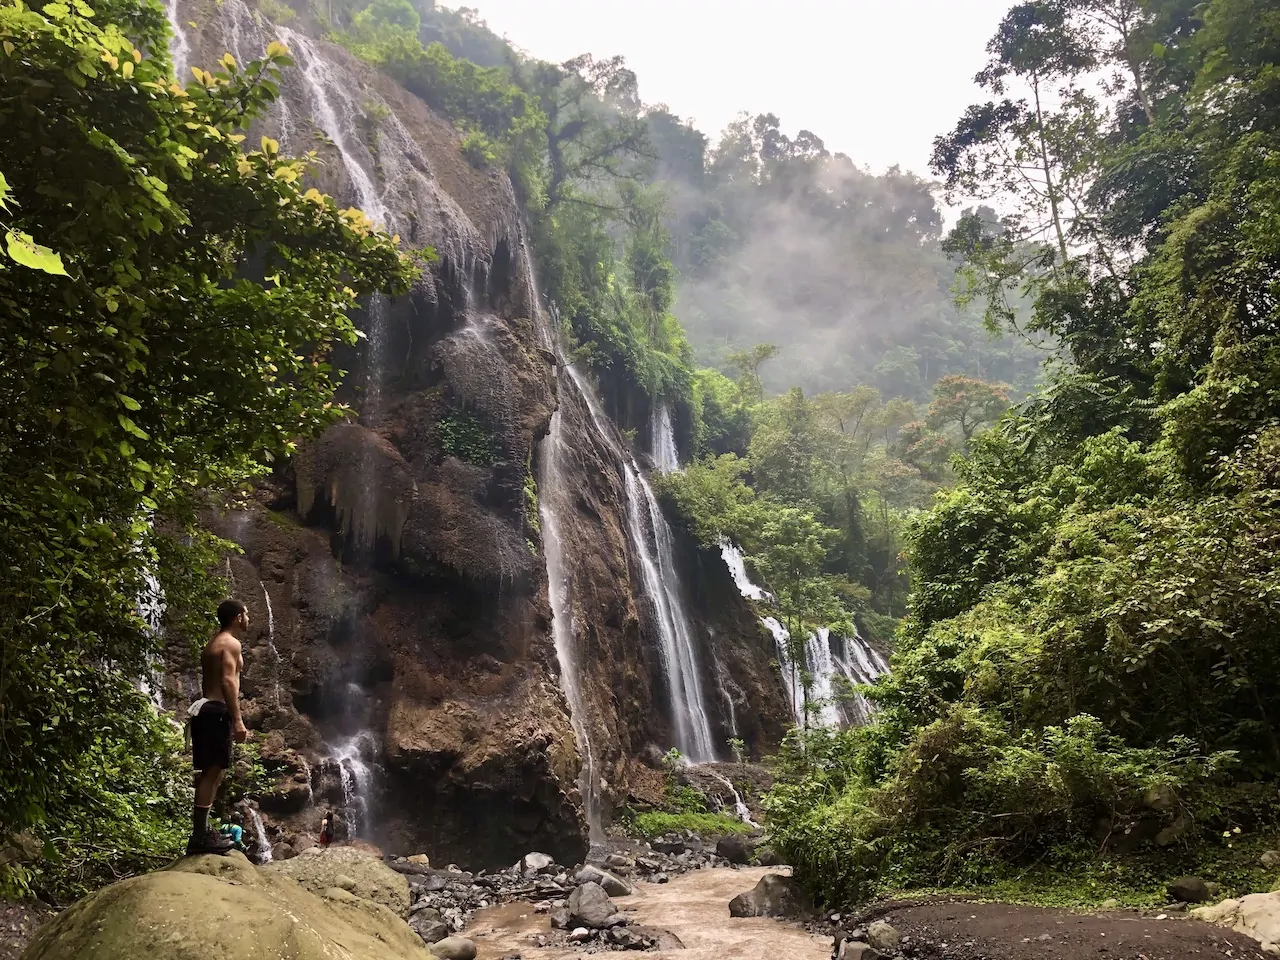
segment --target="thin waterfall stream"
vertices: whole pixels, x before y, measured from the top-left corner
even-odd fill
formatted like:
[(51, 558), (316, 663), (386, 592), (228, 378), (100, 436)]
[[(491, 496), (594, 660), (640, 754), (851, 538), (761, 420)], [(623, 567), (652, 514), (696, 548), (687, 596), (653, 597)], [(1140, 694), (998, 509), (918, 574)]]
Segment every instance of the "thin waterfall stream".
[(543, 443), (539, 460), (539, 511), (547, 570), (549, 599), (552, 610), (552, 633), (560, 669), (560, 684), (570, 707), (570, 721), (577, 739), (582, 760), (579, 783), (591, 843), (604, 840), (603, 817), (600, 802), (598, 777), (586, 719), (580, 668), (575, 645), (570, 569), (566, 559), (558, 501), (565, 488), (564, 468), (568, 450), (564, 435), (563, 414), (557, 410), (552, 416), (549, 432)]
[(634, 556), (640, 569), (642, 586), (655, 608), (655, 625), (659, 633), (660, 653), (668, 689), (677, 749), (693, 763), (714, 762), (716, 755), (701, 677), (692, 625), (682, 597), (675, 561), (674, 538), (651, 486), (638, 469), (632, 457), (623, 450), (605, 425), (605, 419), (591, 389), (576, 369), (571, 365), (564, 368), (586, 405), (597, 432), (616, 453), (623, 467), (627, 504), (627, 528)]

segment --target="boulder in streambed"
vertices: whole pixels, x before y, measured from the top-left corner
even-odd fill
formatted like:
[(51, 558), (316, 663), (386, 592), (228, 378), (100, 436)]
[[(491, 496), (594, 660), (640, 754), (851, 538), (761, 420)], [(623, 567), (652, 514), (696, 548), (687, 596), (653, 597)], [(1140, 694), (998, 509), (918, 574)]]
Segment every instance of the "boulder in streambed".
[(430, 953), (440, 960), (474, 960), (477, 955), (477, 948), (474, 942), (465, 937), (451, 936), (429, 946)]
[(735, 918), (760, 917), (783, 919), (797, 919), (810, 915), (813, 911), (812, 903), (797, 882), (790, 877), (777, 874), (768, 874), (761, 878), (753, 890), (739, 895), (729, 903), (730, 916)]
[(341, 897), (321, 898), (279, 870), (254, 868), (241, 853), (184, 858), (168, 868), (111, 885), (72, 906), (47, 924), (31, 943), (23, 960), (187, 960), (192, 957), (243, 960), (287, 956), (296, 960), (329, 960), (339, 954), (352, 960), (433, 960), (420, 939), (395, 912), (378, 902), (332, 887)]
[(567, 906), (570, 916), (570, 926), (594, 929), (604, 929), (619, 925), (625, 925), (626, 919), (618, 915), (618, 910), (608, 895), (600, 885), (593, 882), (587, 882), (576, 888), (568, 899)]
[(734, 865), (745, 865), (750, 863), (755, 853), (753, 841), (746, 836), (731, 834), (723, 837), (717, 842), (716, 855)]
[(613, 874), (589, 864), (580, 869), (575, 875), (574, 879), (577, 884), (592, 882), (600, 885), (609, 896), (628, 896), (634, 893), (630, 885)]

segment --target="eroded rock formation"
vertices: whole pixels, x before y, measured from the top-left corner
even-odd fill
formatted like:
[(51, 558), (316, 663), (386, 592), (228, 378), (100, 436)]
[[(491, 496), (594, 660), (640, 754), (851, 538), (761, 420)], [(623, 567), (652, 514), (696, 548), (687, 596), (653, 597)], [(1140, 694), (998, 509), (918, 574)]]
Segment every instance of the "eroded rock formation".
[[(279, 36), (298, 60), (262, 130), (294, 153), (318, 150), (318, 185), (416, 245), (431, 244), (440, 256), (410, 295), (368, 305), (363, 352), (339, 360), (353, 372), (344, 391), (361, 416), (333, 427), (259, 487), (243, 508), (210, 518), (212, 528), (244, 549), (226, 562), (236, 596), (249, 603), (253, 625), (245, 640), (247, 720), (278, 783), (260, 802), (268, 818), (304, 848), (324, 808), (335, 809), (346, 830), (397, 854), (427, 850), (436, 861), (496, 867), (533, 848), (572, 864), (585, 854), (586, 829), (578, 778), (583, 762), (556, 656), (537, 498), (554, 497), (568, 555), (573, 648), (581, 667), (579, 728), (594, 746), (593, 789), (607, 802), (625, 795), (643, 754), (671, 746), (670, 713), (649, 610), (628, 542), (621, 437), (609, 424), (602, 430), (557, 363), (553, 333), (541, 309), (516, 201), (506, 175), (465, 161), (454, 126), (343, 50), (308, 38), (304, 27), (276, 28), (238, 0), (184, 2), (177, 19), (198, 25), (186, 32), (191, 63), (213, 62), (228, 49), (243, 63)], [(778, 740), (788, 708), (767, 644), (728, 576), (691, 551), (683, 557), (696, 610), (701, 675), (720, 745), (735, 729), (758, 750)], [(553, 412), (559, 409), (570, 445), (560, 490), (539, 490), (534, 480)], [(172, 661), (176, 700), (195, 695), (189, 667), (179, 654)]]

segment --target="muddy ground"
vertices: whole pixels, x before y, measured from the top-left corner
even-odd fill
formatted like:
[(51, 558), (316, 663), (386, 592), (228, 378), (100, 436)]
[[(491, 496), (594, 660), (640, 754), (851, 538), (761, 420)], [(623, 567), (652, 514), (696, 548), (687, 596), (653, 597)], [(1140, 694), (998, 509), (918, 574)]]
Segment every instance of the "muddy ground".
[(1230, 958), (1234, 960), (1261, 960), (1266, 956), (1253, 939), (1170, 912), (1159, 919), (1160, 911), (1087, 913), (995, 903), (937, 903), (889, 910), (882, 915), (905, 936), (910, 936), (916, 960), (1183, 960), (1187, 958)]

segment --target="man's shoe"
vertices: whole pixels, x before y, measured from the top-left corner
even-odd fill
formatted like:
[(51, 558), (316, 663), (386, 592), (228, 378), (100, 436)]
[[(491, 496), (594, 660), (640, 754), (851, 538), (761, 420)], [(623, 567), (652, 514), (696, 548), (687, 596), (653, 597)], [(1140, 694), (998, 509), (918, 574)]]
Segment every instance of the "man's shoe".
[(225, 855), (234, 848), (233, 842), (210, 828), (202, 837), (191, 837), (186, 848), (186, 855), (212, 854)]

